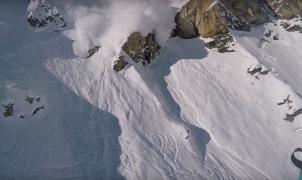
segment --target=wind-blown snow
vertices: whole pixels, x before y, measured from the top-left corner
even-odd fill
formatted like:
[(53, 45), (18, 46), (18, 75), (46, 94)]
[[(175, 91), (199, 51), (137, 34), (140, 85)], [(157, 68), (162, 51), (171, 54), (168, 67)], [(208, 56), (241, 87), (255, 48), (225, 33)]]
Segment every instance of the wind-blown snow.
[[(159, 57), (150, 65), (145, 67), (134, 63), (126, 69), (118, 73), (112, 70), (115, 53), (131, 31), (149, 31), (169, 19), (150, 21), (154, 22), (145, 26), (145, 22), (130, 20), (126, 24), (134, 27), (117, 30), (122, 27), (115, 18), (120, 17), (114, 13), (124, 2), (109, 3), (104, 9), (83, 4), (79, 6), (70, 5), (69, 16), (76, 18), (68, 33), (35, 31), (24, 21), (26, 4), (8, 2), (0, 6), (0, 33), (13, 34), (14, 38), (3, 36), (0, 54), (0, 104), (15, 103), (14, 116), (6, 118), (0, 115), (0, 179), (169, 179), (296, 179), (299, 171), (291, 164), (290, 156), (295, 147), (301, 147), (301, 116), (297, 116), (293, 124), (282, 119), (289, 113), (288, 104), (278, 106), (289, 94), (292, 108), (297, 109), (302, 107), (301, 97), (295, 93), (300, 93), (300, 52), (293, 52), (298, 50), (301, 39), (301, 34), (286, 32), (270, 24), (256, 29), (249, 33), (233, 32), (236, 52), (221, 54), (205, 48), (203, 40), (199, 38), (188, 40), (158, 36), (164, 43)], [(247, 73), (247, 69), (260, 63), (273, 71), (266, 75), (259, 75), (258, 79)], [(267, 28), (274, 29), (282, 39), (258, 46)], [(162, 12), (167, 7), (170, 14), (169, 4), (163, 4), (162, 11), (156, 2), (142, 1), (134, 7), (150, 7), (151, 11)], [(82, 54), (87, 53), (88, 47), (100, 43), (105, 47), (89, 59), (81, 59)], [(24, 101), (25, 96), (41, 97), (41, 101), (30, 104)], [(88, 18), (97, 21), (99, 18), (112, 25), (108, 28), (100, 24), (89, 23)], [(32, 116), (33, 109), (44, 103), (45, 109)], [(99, 17), (104, 12), (112, 11), (112, 16)], [(120, 12), (126, 14), (132, 9), (126, 8)], [(263, 57), (276, 57), (274, 62)], [(111, 43), (104, 36), (113, 38)], [(24, 120), (18, 117), (26, 114)], [(87, 33), (83, 39), (81, 33)], [(8, 9), (19, 9), (13, 12)]]
[(154, 30), (156, 33), (157, 42), (162, 46), (170, 36), (172, 29), (175, 27), (174, 18), (175, 13), (169, 0), (130, 0), (126, 1), (122, 0), (110, 1), (102, 0), (98, 4), (94, 3), (91, 7), (84, 6), (85, 2), (74, 3), (66, 5), (68, 14), (70, 15), (75, 22), (74, 28), (64, 33), (74, 41), (73, 46), (76, 55), (85, 56), (88, 49), (97, 45), (102, 45), (104, 54), (111, 55), (115, 52), (122, 42), (132, 33), (138, 31), (144, 34), (150, 33)]

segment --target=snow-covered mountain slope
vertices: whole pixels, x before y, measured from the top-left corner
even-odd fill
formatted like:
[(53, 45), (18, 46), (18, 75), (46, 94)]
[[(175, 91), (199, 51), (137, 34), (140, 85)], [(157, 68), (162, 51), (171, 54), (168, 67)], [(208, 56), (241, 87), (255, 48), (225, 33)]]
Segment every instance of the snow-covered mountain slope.
[[(204, 43), (208, 39), (198, 38), (185, 40), (175, 37), (163, 42), (160, 54), (152, 64), (145, 66), (131, 62), (125, 69), (117, 73), (111, 68), (121, 47), (112, 46), (123, 42), (131, 30), (124, 32), (117, 38), (112, 37), (113, 43), (101, 38), (103, 47), (89, 59), (79, 57), (93, 42), (89, 38), (81, 44), (73, 32), (82, 32), (93, 25), (89, 24), (78, 31), (72, 29), (62, 33), (36, 30), (29, 26), (26, 20), (26, 3), (4, 2), (0, 8), (0, 34), (1, 39), (0, 60), (0, 103), (6, 105), (14, 102), (13, 115), (8, 117), (0, 116), (0, 179), (73, 179), (247, 179), (297, 179), (298, 169), (290, 162), (290, 156), (295, 147), (302, 147), (301, 134), (301, 124), (302, 116), (297, 116), (292, 123), (285, 120), (287, 114), (291, 114), (302, 108), (300, 75), (302, 53), (298, 51), (302, 36), (297, 32), (286, 32), (278, 21), (276, 26), (269, 24), (257, 27), (250, 32), (232, 31), (235, 52), (221, 53), (206, 48)], [(113, 28), (104, 30), (106, 35), (115, 35), (116, 24), (112, 23)], [(264, 36), (269, 30), (273, 31), (271, 38)], [(280, 40), (272, 40), (276, 32)], [(94, 18), (100, 11), (94, 9)], [(143, 31), (148, 29), (140, 27), (136, 27)], [(91, 38), (96, 32), (87, 35)], [(148, 28), (155, 28), (152, 23)], [(76, 21), (75, 29), (80, 22)]]

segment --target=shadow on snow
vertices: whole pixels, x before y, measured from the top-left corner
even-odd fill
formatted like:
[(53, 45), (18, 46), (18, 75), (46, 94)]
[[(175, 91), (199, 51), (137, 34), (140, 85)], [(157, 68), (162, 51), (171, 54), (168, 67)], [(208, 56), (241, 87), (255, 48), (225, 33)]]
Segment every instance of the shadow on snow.
[(188, 40), (176, 38), (169, 40), (169, 45), (162, 49), (161, 54), (155, 62), (146, 68), (144, 67), (142, 68), (138, 66), (136, 68), (140, 73), (142, 77), (149, 87), (154, 93), (158, 95), (158, 98), (164, 110), (177, 123), (183, 124), (189, 132), (189, 139), (196, 149), (195, 150), (200, 153), (200, 157), (204, 160), (205, 155), (206, 151), (206, 145), (210, 140), (210, 136), (208, 132), (203, 129), (192, 124), (181, 116), (181, 109), (178, 103), (176, 102), (168, 88), (168, 84), (165, 79), (171, 72), (171, 67), (180, 60), (199, 59), (205, 58), (208, 53), (205, 48), (203, 41), (197, 38)]

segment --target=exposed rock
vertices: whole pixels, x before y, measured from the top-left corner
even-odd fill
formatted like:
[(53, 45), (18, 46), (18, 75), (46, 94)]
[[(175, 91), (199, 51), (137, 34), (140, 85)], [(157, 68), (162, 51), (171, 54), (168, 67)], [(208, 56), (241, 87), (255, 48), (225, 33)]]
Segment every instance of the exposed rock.
[(274, 35), (273, 38), (273, 40), (279, 40), (279, 35)]
[(156, 42), (155, 39), (155, 35), (153, 31), (153, 33), (149, 33), (146, 37), (142, 36), (140, 32), (133, 32), (128, 38), (126, 43), (122, 46), (122, 50), (126, 52), (133, 61), (137, 63), (141, 62), (143, 65), (150, 64), (152, 60), (156, 58), (157, 54), (158, 55), (161, 48)]
[(290, 24), (288, 22), (284, 21), (282, 21), (280, 25), (285, 29), (289, 28), (290, 26)]
[(237, 18), (241, 21), (243, 22), (247, 22), (250, 26), (261, 24), (266, 22), (269, 20), (269, 16), (272, 12), (265, 0), (221, 0), (227, 9), (229, 11)]
[(205, 44), (207, 48), (211, 49), (216, 48), (218, 52), (222, 53), (229, 52), (234, 52), (233, 48), (232, 50), (229, 44), (232, 42), (233, 42), (233, 37), (231, 35), (227, 34), (221, 34), (219, 35), (215, 35), (213, 38), (213, 40)]
[(291, 114), (286, 114), (286, 117), (283, 119), (290, 122), (293, 122), (297, 116), (301, 115), (302, 113), (302, 108), (297, 110), (293, 113)]
[(223, 0), (219, 1), (211, 0), (192, 0), (184, 6), (178, 14), (176, 18), (177, 28), (178, 35), (183, 38), (187, 38), (194, 37), (200, 35), (204, 37), (212, 37), (216, 35), (228, 33), (228, 28), (239, 30), (249, 31), (250, 27), (268, 21), (270, 15), (272, 11), (267, 4), (265, 0)]
[(55, 27), (62, 28), (66, 26), (67, 24), (63, 18), (63, 17), (59, 12), (57, 8), (53, 5), (41, 0), (31, 0), (27, 10), (29, 14), (27, 19), (29, 23), (32, 27), (44, 27), (50, 25), (55, 25)]
[(32, 115), (34, 115), (39, 111), (46, 108), (45, 107), (43, 104), (42, 106), (38, 107), (33, 111)]
[(302, 27), (301, 26), (296, 24), (291, 26), (291, 24), (285, 21), (283, 21), (282, 20), (281, 25), (286, 31), (291, 32), (298, 32), (302, 33)]
[(283, 101), (278, 103), (277, 105), (281, 106), (282, 105), (287, 104), (285, 103), (289, 102), (290, 95), (289, 95), (284, 99), (283, 100)]
[(271, 37), (273, 31), (271, 30), (268, 31), (268, 32), (263, 35), (266, 37)]
[(114, 63), (113, 69), (118, 72), (125, 68), (128, 64), (128, 63), (129, 62), (125, 61), (125, 57), (123, 56), (119, 56), (118, 61), (117, 59)]
[(302, 27), (299, 25), (294, 25), (286, 29), (288, 32), (298, 32), (302, 33)]
[(259, 77), (265, 75), (269, 74), (270, 70), (269, 69), (265, 69), (261, 66), (263, 65), (258, 64), (257, 65), (249, 67), (247, 70), (247, 73), (259, 80), (261, 78)]
[(211, 37), (218, 34), (227, 33), (228, 29), (226, 25), (225, 18), (221, 16), (223, 9), (219, 4), (211, 5), (215, 2), (211, 0), (198, 1), (200, 0), (192, 0), (184, 6), (178, 14), (176, 18), (177, 27), (178, 35), (183, 38), (190, 38), (195, 37), (201, 35), (204, 37)]
[(26, 98), (24, 100), (30, 104), (32, 104), (34, 102), (35, 98), (34, 97), (30, 97), (26, 96)]
[(178, 35), (183, 38), (193, 38), (199, 36), (199, 34), (197, 31), (196, 22), (197, 6), (197, 2), (195, 1), (190, 1), (187, 5), (183, 7), (183, 9), (179, 12), (177, 13), (175, 21), (177, 22), (176, 30), (174, 33), (174, 35)]
[(98, 52), (101, 47), (102, 46), (95, 46), (95, 47), (88, 50), (88, 56), (85, 58), (90, 58), (91, 57), (97, 52)]
[(271, 0), (267, 0), (267, 1), (270, 5), (276, 12), (281, 18), (290, 19), (296, 16), (302, 15), (301, 14), (302, 6), (302, 0), (285, 0), (281, 1)]
[(205, 12), (201, 15), (197, 16), (196, 23), (198, 31), (203, 37), (212, 37), (216, 35), (222, 34), (226, 34), (229, 31), (227, 26), (228, 22), (227, 16), (222, 16), (222, 14), (226, 13), (225, 9), (218, 3), (206, 10), (205, 11), (203, 7), (198, 6), (198, 12)]
[(8, 103), (7, 105), (3, 105), (4, 109), (4, 114), (3, 112), (4, 117), (8, 117), (13, 116), (14, 110), (14, 104), (12, 103)]

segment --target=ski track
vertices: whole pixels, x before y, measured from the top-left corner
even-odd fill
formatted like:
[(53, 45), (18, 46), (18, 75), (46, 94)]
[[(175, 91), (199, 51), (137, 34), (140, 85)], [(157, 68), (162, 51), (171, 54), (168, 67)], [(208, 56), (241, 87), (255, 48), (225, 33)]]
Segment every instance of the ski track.
[[(276, 103), (289, 93), (293, 99), (295, 108), (302, 107), (302, 101), (299, 95), (302, 86), (299, 82), (301, 74), (293, 75), (293, 71), (299, 71), (302, 66), (297, 57), (291, 56), (291, 49), (286, 49), (292, 67), (284, 66), (284, 60), (279, 58), (279, 53), (285, 46), (296, 47), (302, 40), (300, 36), (282, 31), (278, 25), (274, 30), (282, 37), (280, 41), (259, 45), (260, 40), (267, 29), (275, 28), (271, 24), (253, 29), (250, 33), (240, 32), (233, 32), (237, 52), (222, 54), (206, 49), (202, 40), (198, 38), (187, 40), (171, 38), (163, 48), (159, 57), (150, 65), (144, 67), (139, 64), (132, 64), (126, 69), (118, 73), (112, 70), (113, 59), (103, 56), (101, 51), (89, 59), (83, 59), (74, 56), (70, 40), (61, 33), (40, 32), (25, 28), (24, 35), (32, 36), (39, 42), (5, 50), (0, 56), (0, 100), (2, 104), (12, 101), (16, 103), (15, 116), (6, 119), (1, 115), (0, 122), (0, 179), (50, 179), (70, 179), (74, 180), (89, 179), (224, 179), (228, 180), (239, 179), (295, 179), (297, 172), (291, 164), (289, 158), (292, 148), (301, 145), (301, 136), (297, 132), (301, 124), (301, 118), (297, 117), (294, 123), (290, 124), (281, 119), (287, 111), (286, 107), (278, 107)], [(274, 73), (261, 77), (259, 81), (245, 72), (248, 66), (259, 63), (281, 75), (278, 78)], [(43, 102), (28, 106), (23, 100), (25, 96), (41, 96)], [(45, 104), (46, 109), (33, 116), (29, 114), (36, 106)], [(17, 116), (26, 112), (26, 119), (22, 120)], [(24, 23), (14, 25), (19, 29), (26, 25)]]

